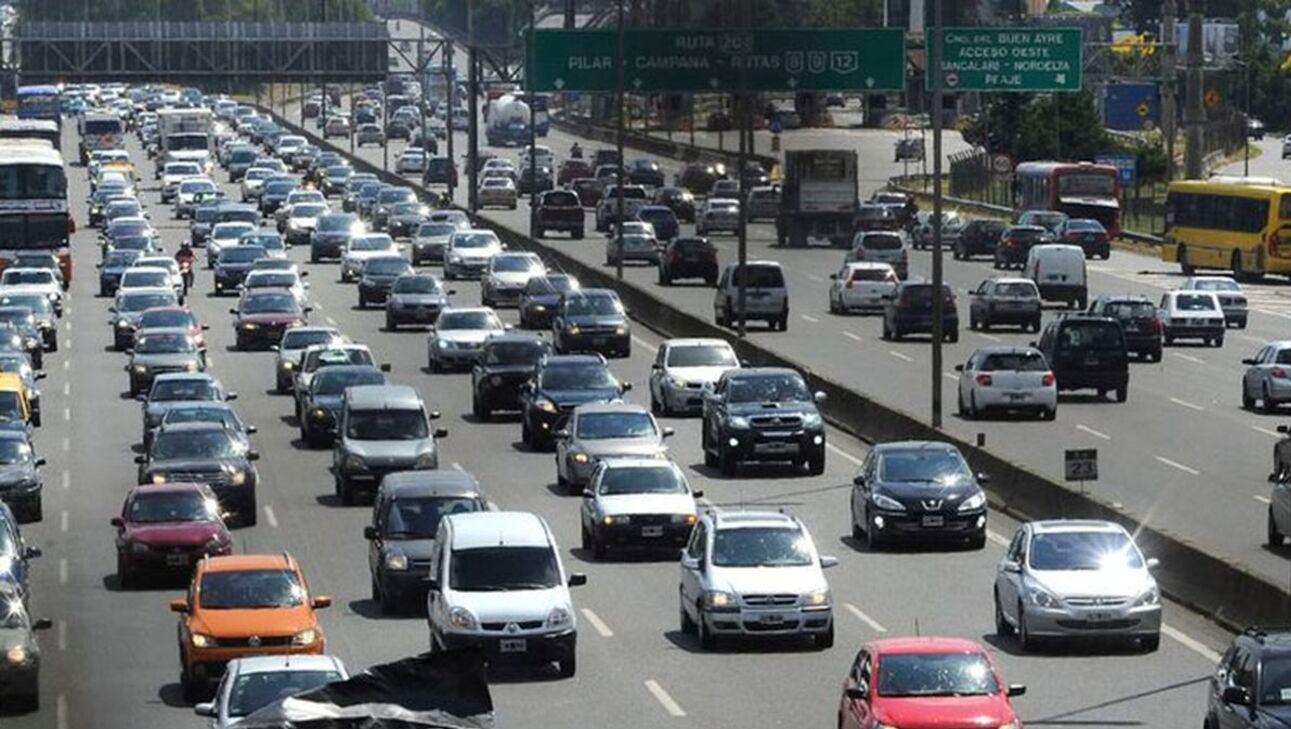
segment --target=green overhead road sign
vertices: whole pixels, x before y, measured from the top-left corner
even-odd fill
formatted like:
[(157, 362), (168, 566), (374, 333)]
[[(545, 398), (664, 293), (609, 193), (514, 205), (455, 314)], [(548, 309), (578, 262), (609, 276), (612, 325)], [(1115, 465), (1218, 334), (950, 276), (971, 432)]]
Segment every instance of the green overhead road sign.
[[(948, 28), (943, 30), (943, 50), (941, 74), (944, 91), (1032, 92), (1039, 91), (1080, 91), (1082, 84), (1083, 56), (1083, 34), (1080, 28), (1029, 27), (968, 28)], [(933, 74), (928, 73), (926, 86), (931, 90)], [(932, 37), (929, 31), (928, 54), (931, 59)]]
[[(899, 29), (849, 29), (839, 30), (625, 30), (624, 34), (624, 87), (630, 93), (772, 91), (898, 91), (904, 87), (905, 56), (904, 33)], [(532, 73), (527, 85), (530, 91), (615, 92), (617, 84), (618, 31), (612, 30), (537, 30), (532, 45)]]

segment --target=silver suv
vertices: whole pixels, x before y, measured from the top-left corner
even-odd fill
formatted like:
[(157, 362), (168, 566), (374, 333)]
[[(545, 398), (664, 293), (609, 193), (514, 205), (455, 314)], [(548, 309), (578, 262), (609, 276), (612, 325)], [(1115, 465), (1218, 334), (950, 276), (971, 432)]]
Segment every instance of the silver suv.
[(745, 264), (745, 274), (741, 277), (739, 264), (730, 264), (723, 271), (718, 283), (713, 305), (717, 326), (732, 327), (739, 325), (739, 281), (744, 277), (745, 289), (745, 320), (762, 320), (773, 330), (787, 331), (789, 307), (786, 279), (780, 263), (768, 260), (750, 261)]
[(333, 453), (333, 471), (336, 494), (345, 505), (353, 505), (360, 490), (374, 492), (385, 475), (390, 472), (438, 468), (436, 439), (448, 436), (445, 428), (431, 430), (429, 421), (437, 419), (440, 413), (427, 411), (419, 394), (413, 387), (389, 385), (363, 385), (348, 388), (343, 397)]
[(716, 649), (719, 637), (797, 636), (810, 637), (818, 648), (832, 647), (835, 635), (832, 609), (832, 596), (822, 569), (838, 565), (835, 557), (820, 556), (806, 527), (797, 518), (776, 512), (720, 512), (705, 514), (696, 526), (680, 563), (680, 620), (682, 633), (697, 635), (702, 650)]

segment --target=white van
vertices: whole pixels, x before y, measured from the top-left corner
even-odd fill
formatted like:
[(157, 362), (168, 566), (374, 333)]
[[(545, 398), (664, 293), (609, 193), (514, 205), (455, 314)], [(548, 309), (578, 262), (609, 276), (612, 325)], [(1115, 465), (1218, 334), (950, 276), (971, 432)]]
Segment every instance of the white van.
[(1031, 247), (1024, 269), (1024, 276), (1032, 280), (1039, 290), (1041, 299), (1047, 301), (1059, 301), (1084, 309), (1088, 300), (1087, 273), (1083, 249), (1079, 246), (1063, 244), (1044, 244)]
[(482, 648), (490, 662), (535, 665), (557, 664), (562, 678), (575, 674), (577, 619), (568, 587), (586, 584), (585, 574), (566, 575), (554, 537), (542, 517), (528, 512), (482, 512), (446, 514), (440, 523), (431, 555), (427, 609), (431, 651), (469, 646)]

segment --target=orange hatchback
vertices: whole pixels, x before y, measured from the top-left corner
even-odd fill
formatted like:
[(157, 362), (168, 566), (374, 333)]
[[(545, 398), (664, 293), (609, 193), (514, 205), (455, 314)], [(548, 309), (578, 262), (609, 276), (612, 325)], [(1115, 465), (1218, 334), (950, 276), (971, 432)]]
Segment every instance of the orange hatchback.
[(314, 610), (331, 606), (330, 597), (310, 597), (306, 581), (297, 563), (288, 553), (277, 555), (244, 555), (209, 557), (198, 563), (186, 598), (171, 602), (171, 610), (180, 614), (178, 637), (182, 685), (189, 698), (221, 676), (229, 660), (253, 655), (322, 654), (325, 648), (325, 637)]

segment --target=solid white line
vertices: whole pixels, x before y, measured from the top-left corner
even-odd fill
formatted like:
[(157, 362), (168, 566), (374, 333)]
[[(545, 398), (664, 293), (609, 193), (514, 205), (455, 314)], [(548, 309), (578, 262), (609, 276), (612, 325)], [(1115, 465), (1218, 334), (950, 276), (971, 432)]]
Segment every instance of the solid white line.
[(1199, 358), (1189, 355), (1176, 352), (1171, 352), (1171, 355), (1180, 359), (1196, 364), (1200, 364), (1204, 365), (1205, 361)]
[(64, 470), (61, 477), (62, 483), (62, 488), (65, 490), (70, 489), (70, 471)]
[(1082, 424), (1076, 424), (1076, 429), (1104, 440), (1111, 440), (1110, 436)]
[(604, 621), (594, 612), (588, 608), (582, 608), (581, 611), (584, 617), (595, 629), (603, 638), (608, 638), (613, 637), (614, 633)]
[(1178, 398), (1171, 397), (1170, 401), (1175, 404), (1197, 411), (1205, 411), (1204, 407), (1189, 402)]
[(858, 466), (863, 465), (863, 459), (853, 455), (827, 441), (826, 446), (827, 450), (831, 451)]
[(645, 686), (649, 691), (663, 707), (668, 714), (678, 718), (686, 716), (686, 712), (680, 706), (654, 679), (645, 681)]
[(878, 633), (885, 633), (888, 631), (882, 625), (867, 615), (852, 603), (845, 603), (845, 607), (857, 618), (867, 625), (874, 631)]
[(70, 396), (70, 382), (65, 382), (63, 388), (63, 396)]
[(993, 335), (980, 332), (975, 332), (977, 336), (992, 342), (998, 342), (1002, 341), (1000, 337)]
[(889, 354), (897, 358), (907, 362), (913, 362), (914, 359), (902, 353), (896, 351), (890, 350)]
[(1252, 430), (1263, 433), (1276, 438), (1281, 438), (1282, 434), (1277, 432), (1277, 431), (1261, 427), (1262, 426), (1251, 426)]
[(64, 510), (60, 512), (60, 532), (67, 532), (69, 529), (69, 515), (68, 511)]
[(991, 529), (987, 529), (986, 534), (988, 540), (998, 545), (1006, 547), (1008, 546), (1010, 542), (1007, 538)]
[(1267, 505), (1271, 503), (1271, 500), (1267, 497), (1258, 494), (1253, 496), (1254, 499), (1262, 503)]
[(68, 580), (68, 564), (66, 558), (60, 558), (58, 565), (58, 578), (60, 584), (67, 584)]
[(804, 314), (800, 316), (803, 320), (812, 323), (819, 323), (820, 320), (818, 318), (808, 315)]
[(275, 528), (278, 527), (278, 521), (274, 512), (270, 505), (265, 505), (264, 509), (266, 520), (270, 526)]
[(853, 340), (858, 342), (863, 341), (862, 337), (852, 332), (848, 331), (842, 331), (843, 335)]
[(1156, 460), (1164, 464), (1195, 476), (1200, 474), (1200, 472), (1182, 464), (1161, 456), (1155, 456)]
[(1168, 624), (1161, 624), (1161, 633), (1174, 640), (1206, 659), (1210, 663), (1216, 663), (1220, 660), (1220, 655), (1200, 642)]
[(59, 651), (65, 651), (67, 646), (67, 625), (65, 620), (59, 620), (57, 628), (57, 642)]
[(67, 704), (65, 694), (61, 693), (57, 696), (56, 707), (56, 717), (57, 729), (67, 729)]

